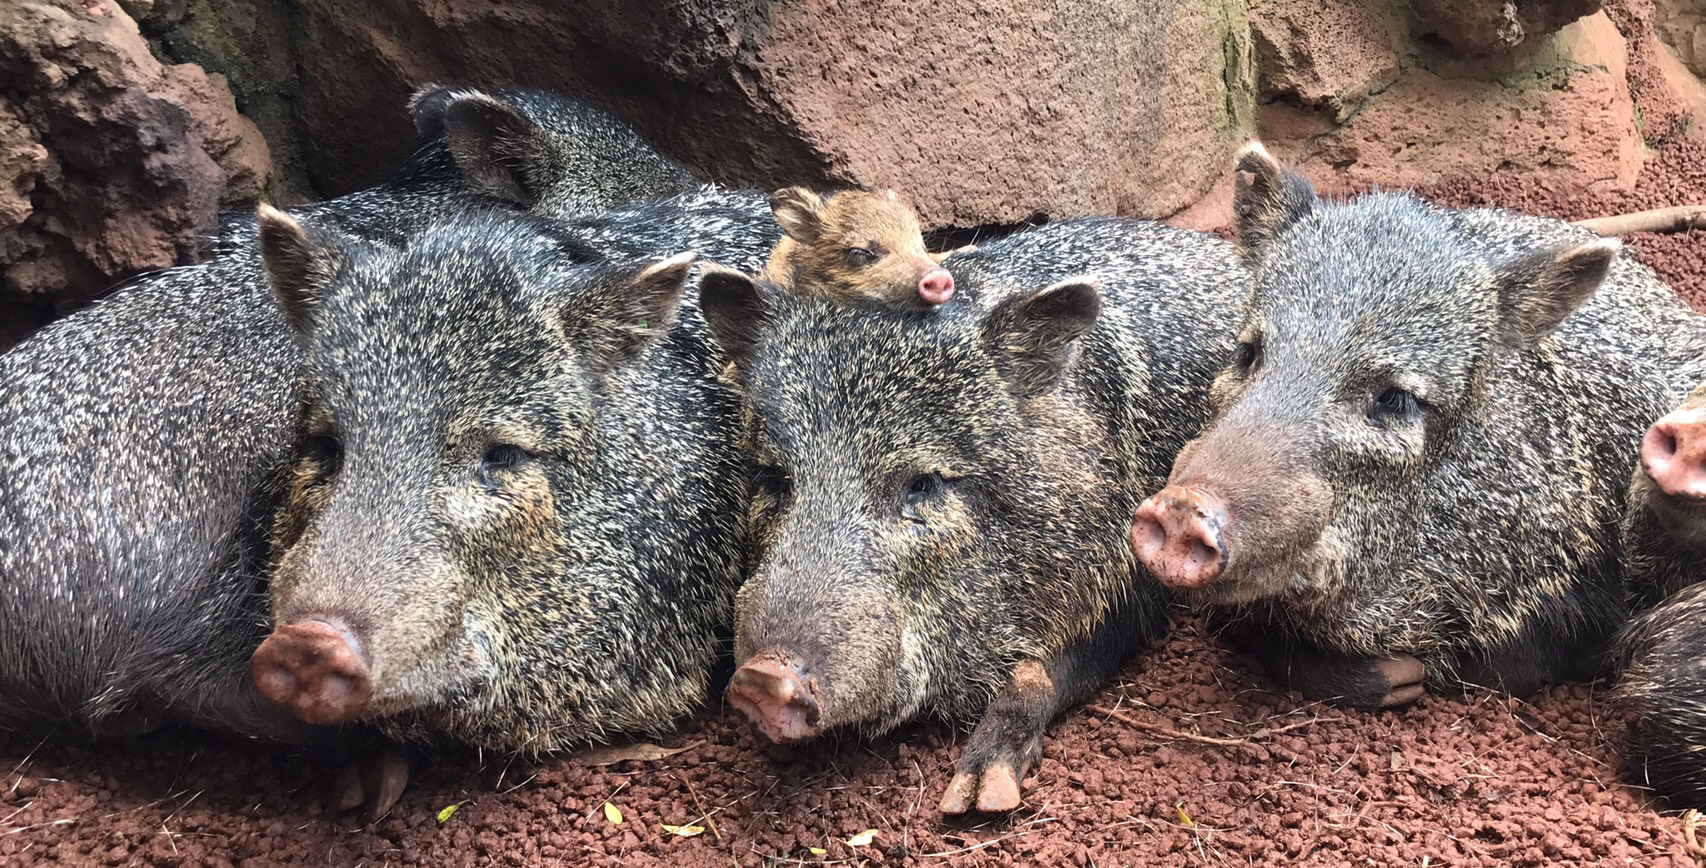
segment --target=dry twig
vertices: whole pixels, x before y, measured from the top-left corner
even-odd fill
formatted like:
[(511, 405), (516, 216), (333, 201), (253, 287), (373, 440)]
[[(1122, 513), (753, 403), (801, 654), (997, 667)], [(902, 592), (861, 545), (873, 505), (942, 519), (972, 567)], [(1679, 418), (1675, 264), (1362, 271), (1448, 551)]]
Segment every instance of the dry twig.
[(1573, 224), (1607, 237), (1617, 237), (1639, 232), (1666, 233), (1706, 227), (1706, 205), (1682, 205), (1625, 214), (1581, 220)]

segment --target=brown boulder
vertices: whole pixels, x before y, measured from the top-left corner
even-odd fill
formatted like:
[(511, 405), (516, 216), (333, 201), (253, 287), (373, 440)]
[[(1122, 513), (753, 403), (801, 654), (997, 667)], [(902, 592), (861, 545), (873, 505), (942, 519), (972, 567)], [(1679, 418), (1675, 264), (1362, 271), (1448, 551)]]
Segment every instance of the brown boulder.
[(1674, 51), (1677, 58), (1697, 76), (1706, 77), (1706, 5), (1697, 0), (1654, 0), (1654, 29), (1659, 38)]
[(1438, 38), (1460, 52), (1473, 55), (1501, 53), (1546, 37), (1574, 21), (1597, 12), (1602, 8), (1603, 0), (1410, 0), (1416, 16), (1417, 34)]
[(0, 6), (0, 192), (0, 289), (15, 304), (41, 309), (86, 300), (119, 277), (192, 259), (214, 230), (220, 205), (258, 196), (270, 173), (266, 147), (255, 128), (239, 115), (222, 79), (192, 67), (164, 67), (152, 56), (134, 21), (113, 3), (84, 3), (73, 0), (10, 0)]

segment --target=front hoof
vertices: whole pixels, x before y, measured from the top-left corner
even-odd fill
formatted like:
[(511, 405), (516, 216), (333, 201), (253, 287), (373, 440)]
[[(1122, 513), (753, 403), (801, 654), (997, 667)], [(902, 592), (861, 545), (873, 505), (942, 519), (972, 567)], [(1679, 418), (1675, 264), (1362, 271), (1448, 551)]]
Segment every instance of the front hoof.
[(973, 808), (982, 813), (1001, 813), (1014, 811), (1022, 806), (1020, 776), (1016, 769), (1004, 763), (998, 763), (984, 768), (981, 774), (974, 770), (959, 770), (952, 779), (940, 804), (941, 813), (952, 815), (969, 813)]
[(1377, 660), (1374, 665), (1389, 687), (1379, 703), (1381, 708), (1394, 708), (1412, 704), (1424, 694), (1425, 668), (1419, 660), (1409, 655), (1401, 655), (1396, 657)]
[(410, 775), (409, 759), (401, 748), (393, 744), (388, 744), (346, 765), (336, 779), (326, 800), (330, 808), (339, 813), (365, 807), (368, 821), (376, 821), (387, 815), (399, 800), (407, 785)]

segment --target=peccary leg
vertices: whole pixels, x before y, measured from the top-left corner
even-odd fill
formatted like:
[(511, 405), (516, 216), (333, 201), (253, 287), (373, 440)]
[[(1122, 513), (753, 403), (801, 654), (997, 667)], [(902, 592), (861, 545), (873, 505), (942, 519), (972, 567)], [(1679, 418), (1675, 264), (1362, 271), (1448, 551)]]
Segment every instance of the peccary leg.
[[(1142, 627), (1133, 622), (1133, 612), (1116, 613), (1093, 637), (1075, 642), (1047, 661), (1023, 660), (1015, 665), (1008, 685), (995, 698), (969, 738), (939, 807), (944, 814), (962, 814), (975, 809), (984, 812), (1013, 811), (1021, 806), (1020, 783), (1040, 758), (1044, 733), (1049, 723), (1064, 710), (1082, 701), (1111, 678), (1160, 626), (1146, 622)], [(1149, 621), (1159, 621), (1165, 616), (1155, 615)]]
[(1325, 651), (1282, 631), (1267, 629), (1260, 622), (1240, 621), (1215, 624), (1222, 638), (1256, 659), (1271, 678), (1286, 688), (1300, 692), (1308, 699), (1343, 707), (1366, 709), (1392, 708), (1409, 704), (1420, 698), (1424, 691), (1425, 668), (1414, 656), (1401, 654), (1388, 657), (1352, 656)]
[(405, 789), (410, 775), (410, 759), (402, 747), (388, 740), (383, 740), (372, 748), (363, 752), (341, 770), (328, 793), (327, 802), (332, 809), (341, 812), (366, 807), (365, 814), (370, 821), (381, 819), (393, 808)]

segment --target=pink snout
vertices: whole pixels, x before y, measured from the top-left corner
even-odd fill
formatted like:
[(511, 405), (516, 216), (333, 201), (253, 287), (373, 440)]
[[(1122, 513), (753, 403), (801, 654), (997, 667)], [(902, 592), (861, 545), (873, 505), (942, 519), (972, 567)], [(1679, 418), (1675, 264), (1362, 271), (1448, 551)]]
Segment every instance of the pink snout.
[(927, 272), (919, 281), (919, 295), (926, 302), (933, 305), (940, 305), (951, 299), (955, 291), (955, 282), (950, 272), (943, 268), (935, 268)]
[(372, 681), (359, 637), (342, 621), (332, 617), (316, 616), (277, 627), (256, 650), (251, 661), (252, 676), (260, 694), (309, 724), (336, 724), (353, 720), (363, 712), (372, 696)]
[(1675, 497), (1693, 499), (1706, 499), (1706, 409), (1684, 408), (1664, 416), (1650, 427), (1641, 444), (1641, 460), (1644, 471), (1665, 493)]
[(768, 652), (756, 656), (738, 668), (731, 679), (729, 691), (730, 703), (748, 717), (768, 739), (777, 743), (788, 743), (814, 737), (822, 731), (818, 723), (820, 711), (814, 686), (799, 664), (779, 652)]
[(1131, 528), (1131, 542), (1134, 552), (1155, 578), (1168, 587), (1179, 589), (1200, 588), (1216, 580), (1223, 571), (1227, 559), (1225, 537), (1227, 518), (1224, 506), (1218, 497), (1209, 492), (1180, 486), (1170, 486), (1143, 502), (1138, 509)]

